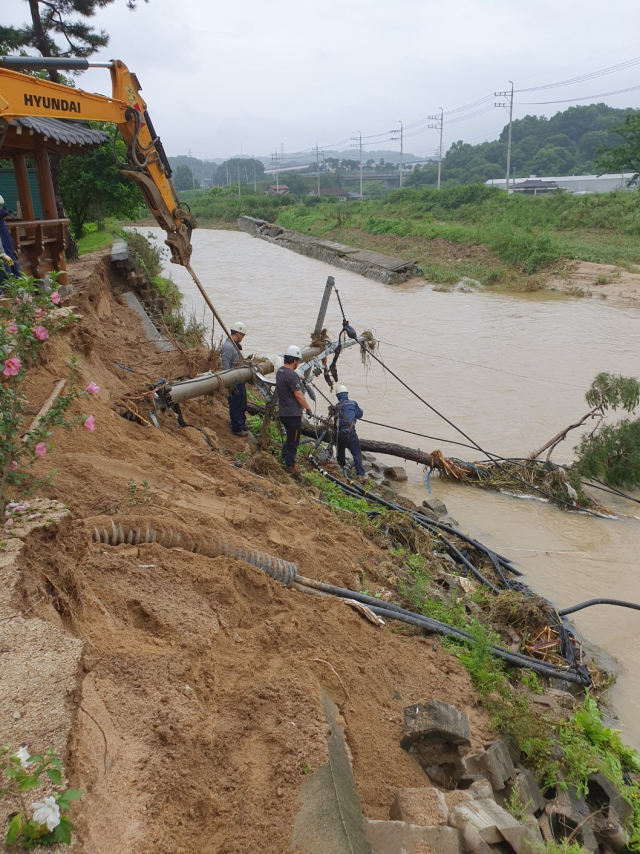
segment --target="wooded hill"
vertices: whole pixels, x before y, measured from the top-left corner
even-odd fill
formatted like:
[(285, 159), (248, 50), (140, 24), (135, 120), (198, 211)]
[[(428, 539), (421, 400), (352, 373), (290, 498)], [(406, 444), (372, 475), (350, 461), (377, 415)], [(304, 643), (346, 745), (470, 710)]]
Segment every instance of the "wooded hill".
[[(631, 108), (617, 109), (601, 103), (587, 106), (573, 106), (551, 117), (528, 115), (513, 122), (511, 168), (515, 168), (517, 177), (590, 174), (596, 171), (594, 160), (599, 148), (620, 144), (621, 140), (617, 134), (611, 132), (611, 128), (623, 122), (626, 115), (635, 111)], [(472, 145), (461, 140), (453, 143), (442, 160), (442, 181), (447, 184), (466, 184), (482, 182), (494, 178), (504, 178), (506, 171), (508, 128), (507, 123), (496, 141)], [(437, 183), (437, 164), (428, 164), (415, 170), (405, 183), (415, 186)]]

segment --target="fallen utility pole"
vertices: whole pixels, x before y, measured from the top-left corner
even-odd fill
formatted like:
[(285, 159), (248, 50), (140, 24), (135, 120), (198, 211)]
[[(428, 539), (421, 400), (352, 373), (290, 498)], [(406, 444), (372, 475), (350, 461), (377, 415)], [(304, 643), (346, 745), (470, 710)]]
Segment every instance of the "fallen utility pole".
[[(431, 467), (432, 463), (432, 457), (430, 453), (398, 444), (374, 440), (370, 440), (359, 437), (361, 450), (372, 453), (386, 454)], [(315, 426), (303, 418), (301, 432), (304, 436), (317, 439), (325, 427)], [(264, 405), (248, 401), (247, 410), (250, 414), (264, 414), (265, 410)], [(331, 437), (331, 431), (329, 428), (324, 441), (329, 441)]]
[[(237, 384), (251, 382), (256, 377), (266, 382), (263, 375), (272, 373), (277, 367), (270, 357), (257, 358), (254, 364), (215, 373), (209, 372), (188, 380), (159, 386), (156, 390), (156, 402), (163, 408), (169, 408), (196, 397), (214, 393), (223, 388), (231, 388)], [(348, 339), (341, 342), (331, 342), (323, 350), (319, 347), (307, 347), (302, 350), (303, 364), (296, 371), (301, 376), (307, 374), (314, 368), (321, 368), (322, 359), (335, 352), (339, 347), (343, 349), (358, 344), (366, 344), (366, 338), (360, 337), (356, 339)]]

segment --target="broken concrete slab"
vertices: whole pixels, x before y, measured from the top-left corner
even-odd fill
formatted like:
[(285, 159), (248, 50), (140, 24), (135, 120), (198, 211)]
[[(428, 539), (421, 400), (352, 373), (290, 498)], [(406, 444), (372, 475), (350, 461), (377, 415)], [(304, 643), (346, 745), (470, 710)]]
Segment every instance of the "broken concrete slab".
[(157, 329), (147, 314), (144, 308), (133, 292), (124, 292), (123, 297), (128, 306), (139, 316), (142, 322), (143, 330), (147, 339), (155, 344), (157, 348), (163, 351), (173, 351), (177, 348), (167, 340)]
[(471, 784), (467, 790), (475, 800), (490, 798), (495, 800), (494, 793), (490, 783), (486, 778), (480, 778)]
[(522, 766), (518, 766), (515, 777), (499, 793), (498, 802), (504, 806), (506, 802), (515, 794), (519, 799), (524, 810), (532, 815), (540, 815), (545, 809), (546, 802), (532, 772)]
[(327, 693), (322, 689), (321, 694), (322, 707), (330, 727), (330, 735), (327, 742), (329, 761), (311, 775), (300, 790), (299, 799), (301, 806), (295, 817), (292, 839), (293, 850), (303, 854), (370, 854), (370, 848), (365, 838), (365, 822), (349, 758), (347, 745), (338, 720), (339, 711)]
[(401, 283), (414, 276), (423, 274), (414, 261), (409, 261), (333, 241), (327, 240), (276, 226), (264, 220), (242, 215), (237, 220), (239, 229), (253, 236), (298, 253), (351, 271), (386, 284), (394, 284)]
[(523, 825), (491, 799), (482, 799), (460, 804), (452, 809), (449, 815), (448, 824), (461, 830), (463, 849), (478, 854), (486, 854), (485, 845), (497, 845), (503, 842), (508, 842), (517, 854), (535, 854), (536, 847), (542, 846), (542, 837), (537, 827)]
[(632, 806), (622, 796), (614, 784), (600, 772), (588, 775), (589, 791), (586, 799), (588, 805), (593, 809), (613, 809), (624, 827), (628, 829), (633, 819), (634, 811)]
[(430, 510), (438, 516), (438, 517), (446, 515), (448, 511), (446, 505), (439, 499), (432, 496), (422, 501), (422, 506)]
[(601, 812), (592, 814), (590, 820), (590, 824), (597, 840), (616, 851), (627, 847), (630, 839), (630, 836), (623, 826), (618, 816), (613, 808), (607, 807), (605, 813)]
[(422, 787), (418, 788), (403, 788), (398, 790), (395, 795), (389, 811), (389, 818), (393, 821), (400, 821), (419, 826), (434, 826), (447, 823), (449, 809), (443, 793), (434, 787)]
[(388, 466), (384, 468), (383, 474), (386, 479), (393, 481), (406, 481), (407, 477), (406, 473), (403, 467), (399, 466)]
[(498, 740), (473, 754), (466, 756), (465, 761), (467, 772), (472, 775), (480, 775), (487, 778), (495, 792), (505, 788), (507, 782), (514, 778), (516, 774), (516, 770), (511, 759), (507, 743), (503, 740)]
[(371, 848), (372, 854), (422, 854), (427, 848), (436, 854), (461, 854), (460, 834), (458, 830), (444, 825), (429, 827), (414, 825), (400, 821), (384, 821), (367, 819), (365, 829), (365, 837)]
[(588, 822), (590, 812), (584, 800), (579, 797), (574, 786), (564, 790), (558, 787), (555, 798), (546, 802), (545, 812), (549, 817), (550, 824), (553, 835), (556, 840), (570, 837), (589, 851), (595, 852), (599, 848), (594, 834)]
[(468, 717), (450, 705), (433, 699), (424, 704), (415, 704), (404, 708), (404, 724), (401, 746), (414, 754), (432, 781), (446, 788), (453, 788), (466, 771), (462, 757), (470, 750), (470, 734)]

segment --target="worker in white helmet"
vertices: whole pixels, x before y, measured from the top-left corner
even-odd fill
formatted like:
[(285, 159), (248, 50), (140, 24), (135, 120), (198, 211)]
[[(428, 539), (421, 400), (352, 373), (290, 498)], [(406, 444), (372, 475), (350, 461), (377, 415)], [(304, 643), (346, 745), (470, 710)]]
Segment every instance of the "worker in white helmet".
[(5, 206), (4, 198), (0, 195), (0, 284), (6, 280), (8, 273), (15, 275), (20, 275), (20, 270), (17, 260), (17, 256), (12, 237), (5, 223), (5, 219), (9, 216), (10, 212)]
[(279, 368), (276, 374), (276, 391), (278, 396), (279, 418), (286, 431), (286, 439), (282, 447), (282, 455), (287, 473), (296, 474), (296, 456), (301, 433), (302, 413), (306, 411), (307, 415), (311, 417), (312, 411), (302, 391), (301, 382), (296, 370), (302, 359), (301, 349), (295, 345), (290, 345), (284, 355), (284, 365)]
[(356, 422), (363, 417), (363, 411), (356, 401), (349, 399), (347, 387), (339, 383), (335, 389), (338, 402), (334, 407), (334, 412), (336, 417), (337, 435), (337, 462), (344, 469), (346, 462), (346, 448), (350, 451), (353, 457), (356, 474), (360, 477), (365, 476), (362, 460), (359, 438), (356, 431)]
[[(246, 426), (246, 413), (247, 397), (244, 383), (238, 383), (230, 389), (228, 397), (231, 431), (235, 436), (244, 437), (249, 435)], [(241, 360), (240, 352), (242, 348), (241, 343), (246, 334), (246, 325), (240, 321), (236, 321), (230, 328), (230, 335), (223, 344), (221, 350), (222, 370), (232, 370)]]

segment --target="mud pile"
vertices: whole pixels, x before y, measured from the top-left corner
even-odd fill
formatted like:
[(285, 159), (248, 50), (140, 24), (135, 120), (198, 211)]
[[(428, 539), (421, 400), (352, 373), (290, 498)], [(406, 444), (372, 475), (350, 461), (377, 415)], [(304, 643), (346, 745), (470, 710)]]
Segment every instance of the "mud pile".
[[(184, 530), (194, 537), (268, 552), (296, 563), (302, 575), (346, 586), (364, 585), (373, 592), (383, 589), (389, 573), (389, 556), (319, 503), (310, 491), (291, 481), (282, 484), (234, 467), (230, 459), (247, 444), (229, 434), (225, 398), (217, 396), (185, 405), (185, 421), (206, 429), (218, 451), (212, 451), (199, 430), (178, 427), (175, 416), (166, 416), (159, 430), (126, 421), (112, 408), (121, 395), (140, 392), (160, 379), (191, 375), (193, 367), (180, 352), (161, 353), (144, 337), (139, 322), (121, 298), (122, 282), (112, 280), (104, 257), (87, 256), (69, 270), (74, 291), (69, 300), (81, 317), (75, 328), (50, 344), (26, 391), (35, 415), (75, 352), (86, 384), (96, 381), (102, 392), (86, 404), (97, 421), (93, 435), (82, 429), (54, 434), (57, 475), (39, 494), (66, 503), (70, 516), (27, 537), (12, 603), (28, 620), (45, 620), (85, 643), (73, 700), (75, 711), (64, 761), (71, 784), (85, 793), (71, 815), (78, 831), (74, 850), (99, 854), (228, 854), (260, 850), (266, 854), (289, 851), (298, 792), (307, 774), (325, 762), (327, 725), (319, 698), (323, 687), (340, 708), (365, 817), (386, 819), (397, 788), (426, 786), (424, 770), (400, 746), (404, 706), (432, 698), (446, 700), (470, 717), (472, 745), (479, 748), (489, 737), (487, 723), (465, 669), (430, 639), (375, 626), (340, 601), (313, 598), (285, 588), (249, 565), (222, 557), (210, 558), (153, 543), (112, 547), (91, 541), (94, 527), (111, 521)], [(20, 737), (33, 753), (44, 751), (46, 733), (30, 730), (30, 710), (20, 719)], [(3, 723), (0, 744), (19, 735)], [(41, 477), (53, 466), (49, 455), (39, 466)], [(32, 698), (40, 713), (46, 708), (47, 696)]]

